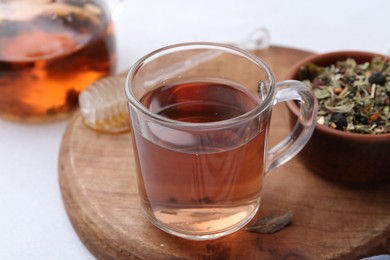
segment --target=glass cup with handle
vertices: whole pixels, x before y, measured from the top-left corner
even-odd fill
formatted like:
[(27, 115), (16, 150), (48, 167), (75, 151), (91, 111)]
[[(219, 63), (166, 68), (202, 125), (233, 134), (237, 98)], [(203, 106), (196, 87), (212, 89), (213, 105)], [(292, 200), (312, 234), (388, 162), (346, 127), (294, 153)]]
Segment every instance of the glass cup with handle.
[[(259, 209), (264, 179), (269, 172), (286, 162), (300, 151), (309, 139), (314, 129), (317, 106), (316, 100), (312, 93), (303, 83), (296, 81), (275, 82), (272, 71), (261, 59), (242, 49), (228, 45), (213, 43), (195, 42), (174, 45), (162, 48), (145, 56), (135, 63), (129, 72), (125, 84), (125, 90), (129, 105), (138, 187), (142, 210), (150, 221), (159, 228), (173, 235), (192, 240), (206, 240), (218, 238), (237, 231), (248, 223)], [(272, 148), (267, 147), (272, 108), (277, 104), (288, 100), (298, 100), (301, 104), (301, 116), (293, 130), (279, 143)]]

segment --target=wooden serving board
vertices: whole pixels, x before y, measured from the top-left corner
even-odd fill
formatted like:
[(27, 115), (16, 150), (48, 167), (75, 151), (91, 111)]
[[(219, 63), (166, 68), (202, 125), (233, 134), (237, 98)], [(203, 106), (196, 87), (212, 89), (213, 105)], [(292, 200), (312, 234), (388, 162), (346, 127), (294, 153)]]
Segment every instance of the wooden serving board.
[[(257, 234), (242, 230), (228, 236), (212, 241), (194, 242), (175, 237), (160, 231), (145, 219), (139, 207), (131, 138), (129, 133), (118, 135), (112, 135), (95, 132), (84, 125), (80, 114), (76, 113), (70, 122), (64, 135), (59, 160), (59, 178), (63, 201), (71, 221), (79, 237), (91, 252), (100, 259), (287, 259), (354, 259), (382, 253), (390, 253), (390, 183), (379, 184), (374, 186), (352, 187), (324, 179), (311, 173), (295, 158), (266, 177), (261, 208), (255, 219), (261, 216), (271, 214), (283, 214), (290, 210), (294, 213), (293, 222), (288, 227), (274, 234)], [(292, 64), (311, 53), (280, 47), (272, 47), (266, 50), (255, 52), (273, 68), (277, 79), (280, 80)], [(271, 130), (271, 145), (282, 138), (289, 130), (286, 108), (282, 105), (274, 108)]]

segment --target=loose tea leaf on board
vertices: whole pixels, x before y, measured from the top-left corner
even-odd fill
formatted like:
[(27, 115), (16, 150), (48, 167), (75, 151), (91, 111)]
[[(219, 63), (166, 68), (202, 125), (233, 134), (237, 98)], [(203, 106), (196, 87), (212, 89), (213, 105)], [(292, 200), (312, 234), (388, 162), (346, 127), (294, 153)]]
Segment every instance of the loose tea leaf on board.
[(347, 132), (365, 134), (377, 134), (390, 133), (390, 61), (381, 57), (374, 57), (371, 61), (359, 64), (354, 59), (349, 58), (326, 67), (323, 67), (312, 64), (307, 64), (301, 67), (298, 79), (302, 81), (311, 88), (318, 101), (319, 109), (317, 116), (317, 123)]
[(281, 216), (269, 215), (267, 215), (259, 219), (253, 224), (247, 227), (246, 228), (247, 231), (256, 233), (271, 234), (276, 232), (279, 231), (284, 228), (292, 222), (293, 215), (291, 211), (288, 211), (287, 213)]

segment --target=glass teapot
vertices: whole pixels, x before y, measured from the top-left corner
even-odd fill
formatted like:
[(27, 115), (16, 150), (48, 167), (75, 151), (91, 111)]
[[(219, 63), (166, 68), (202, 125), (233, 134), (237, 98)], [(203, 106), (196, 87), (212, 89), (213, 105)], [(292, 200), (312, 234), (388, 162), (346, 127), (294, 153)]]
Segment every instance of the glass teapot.
[(29, 121), (40, 121), (63, 116), (68, 114), (77, 107), (78, 94), (95, 80), (114, 72), (116, 61), (116, 50), (112, 17), (105, 3), (100, 0), (0, 0), (0, 117)]

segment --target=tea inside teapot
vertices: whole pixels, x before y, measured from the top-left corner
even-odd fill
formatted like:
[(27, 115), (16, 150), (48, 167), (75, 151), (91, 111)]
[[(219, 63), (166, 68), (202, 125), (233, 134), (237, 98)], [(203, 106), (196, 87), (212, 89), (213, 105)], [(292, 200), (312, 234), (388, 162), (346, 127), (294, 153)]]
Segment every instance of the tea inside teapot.
[(0, 6), (0, 116), (19, 119), (45, 119), (49, 117), (67, 114), (77, 106), (78, 93), (97, 79), (113, 72), (115, 64), (115, 45), (113, 25), (107, 10), (102, 3), (94, 1), (54, 1), (46, 0), (22, 1), (1, 1)]

